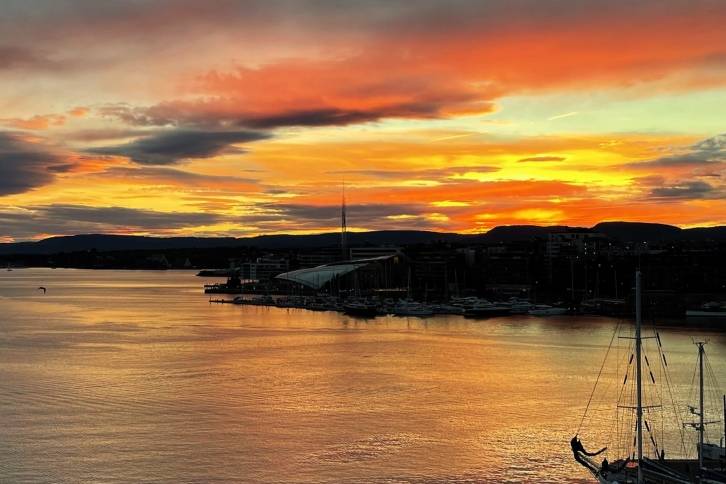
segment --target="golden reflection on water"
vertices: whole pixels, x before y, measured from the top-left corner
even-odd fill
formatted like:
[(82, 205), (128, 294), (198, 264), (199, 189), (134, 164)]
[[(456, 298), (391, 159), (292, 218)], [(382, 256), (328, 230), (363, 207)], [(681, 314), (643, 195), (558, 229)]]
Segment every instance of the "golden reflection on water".
[[(586, 473), (572, 462), (568, 442), (578, 425), (615, 322), (604, 318), (503, 318), (475, 322), (458, 317), (353, 319), (339, 314), (270, 308), (209, 304), (200, 289), (204, 281), (189, 272), (96, 271), (33, 269), (0, 274), (0, 482), (207, 482), (211, 481), (318, 482), (588, 482)], [(663, 333), (676, 380), (688, 384), (695, 352), (688, 333), (671, 330)], [(724, 375), (725, 338), (715, 333), (708, 348), (717, 375)], [(607, 439), (610, 421), (593, 421), (582, 435), (594, 448)], [(593, 412), (597, 417), (613, 404), (595, 401)], [(615, 384), (615, 374), (606, 375), (603, 386)], [(40, 284), (49, 288), (45, 297), (36, 290)]]

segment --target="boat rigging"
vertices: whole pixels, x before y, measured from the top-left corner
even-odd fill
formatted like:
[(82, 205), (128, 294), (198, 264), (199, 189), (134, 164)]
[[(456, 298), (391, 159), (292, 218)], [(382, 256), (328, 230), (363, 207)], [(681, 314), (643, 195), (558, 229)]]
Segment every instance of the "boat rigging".
[[(709, 377), (713, 387), (717, 387), (715, 377), (706, 357), (704, 346), (705, 342), (698, 342), (699, 407), (691, 407), (691, 413), (699, 417), (698, 422), (684, 424), (674, 397), (674, 386), (668, 371), (668, 361), (663, 350), (659, 333), (653, 328), (653, 335), (643, 335), (642, 312), (641, 275), (639, 270), (635, 277), (635, 329), (629, 336), (620, 335), (618, 339), (627, 341), (625, 371), (618, 395), (613, 421), (618, 436), (614, 446), (609, 445), (595, 452), (588, 452), (580, 439), (580, 435), (593, 402), (594, 397), (621, 326), (619, 323), (614, 331), (604, 359), (578, 428), (570, 443), (575, 460), (584, 467), (602, 484), (631, 483), (636, 484), (696, 483), (726, 483), (726, 477), (723, 445), (711, 444), (705, 441), (705, 427), (721, 421), (707, 421), (704, 398), (705, 378)], [(688, 452), (684, 430), (688, 427), (698, 430), (697, 459), (687, 458)], [(666, 433), (664, 423), (665, 417), (664, 388), (671, 400), (673, 413), (672, 419), (678, 423), (676, 430)], [(665, 448), (668, 442), (667, 436), (672, 437), (679, 436), (682, 458), (666, 458)], [(657, 360), (649, 359), (645, 347), (645, 342), (653, 342), (658, 354)], [(653, 418), (657, 413), (661, 418), (660, 430)], [(606, 455), (600, 464), (593, 458), (602, 454)], [(608, 461), (607, 456), (616, 456), (612, 463)], [(726, 396), (724, 403), (726, 413)]]

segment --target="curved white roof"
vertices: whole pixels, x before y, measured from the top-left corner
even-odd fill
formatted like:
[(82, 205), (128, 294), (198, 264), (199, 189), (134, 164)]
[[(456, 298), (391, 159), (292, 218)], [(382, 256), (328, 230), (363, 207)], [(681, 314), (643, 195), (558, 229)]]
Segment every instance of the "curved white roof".
[(388, 255), (379, 257), (349, 261), (336, 262), (315, 267), (296, 270), (277, 275), (275, 278), (299, 283), (314, 289), (319, 289), (336, 277), (342, 276), (368, 264), (388, 259), (393, 256)]

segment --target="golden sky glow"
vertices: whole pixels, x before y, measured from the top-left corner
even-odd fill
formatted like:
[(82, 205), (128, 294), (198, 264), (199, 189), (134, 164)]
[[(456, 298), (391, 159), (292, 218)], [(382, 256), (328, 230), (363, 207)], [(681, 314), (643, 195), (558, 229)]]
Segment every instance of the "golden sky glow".
[(0, 28), (0, 239), (7, 241), (86, 232), (168, 235), (246, 235), (329, 231), (337, 227), (342, 183), (349, 203), (349, 224), (354, 230), (407, 229), (477, 232), (502, 224), (562, 224), (588, 226), (604, 220), (650, 221), (690, 226), (726, 223), (726, 117), (726, 3), (710, 1), (572, 2), (508, 1), (335, 2), (331, 1), (218, 2), (174, 1), (139, 2), (51, 1), (10, 1), (4, 6)]

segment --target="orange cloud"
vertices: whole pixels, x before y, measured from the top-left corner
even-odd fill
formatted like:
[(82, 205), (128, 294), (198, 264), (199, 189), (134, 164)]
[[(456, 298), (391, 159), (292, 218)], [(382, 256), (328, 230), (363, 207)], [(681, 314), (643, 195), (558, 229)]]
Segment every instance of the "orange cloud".
[(75, 117), (85, 117), (90, 111), (90, 109), (86, 107), (80, 106), (78, 106), (68, 111), (68, 115)]
[(66, 117), (62, 115), (48, 114), (50, 115), (36, 115), (30, 118), (23, 119), (21, 118), (10, 118), (0, 119), (0, 124), (13, 128), (33, 130), (43, 130), (53, 126), (62, 126), (66, 121)]
[(501, 14), (511, 14), (494, 22), (483, 15), (486, 9), (453, 11), (452, 16), (461, 15), (459, 26), (444, 15), (440, 23), (427, 18), (417, 28), (402, 28), (373, 33), (352, 43), (344, 34), (340, 43), (351, 47), (348, 55), (310, 59), (280, 59), (254, 67), (240, 65), (201, 73), (188, 83), (188, 96), (143, 109), (115, 113), (127, 121), (145, 124), (226, 124), (270, 128), (295, 125), (314, 126), (358, 123), (387, 118), (432, 118), (492, 112), (495, 99), (508, 94), (555, 89), (632, 86), (655, 83), (664, 89), (691, 89), (696, 84), (725, 86), (726, 29), (721, 28), (726, 8), (718, 5), (675, 5), (600, 9), (583, 9), (582, 17), (572, 13), (549, 17), (545, 12), (527, 12), (503, 6)]
[(76, 117), (84, 117), (90, 110), (85, 107), (75, 107), (67, 112), (67, 115), (59, 114), (49, 114), (37, 115), (27, 118), (8, 118), (0, 119), (0, 124), (13, 128), (31, 130), (44, 130), (53, 127), (62, 126), (66, 124), (67, 116)]

